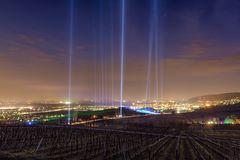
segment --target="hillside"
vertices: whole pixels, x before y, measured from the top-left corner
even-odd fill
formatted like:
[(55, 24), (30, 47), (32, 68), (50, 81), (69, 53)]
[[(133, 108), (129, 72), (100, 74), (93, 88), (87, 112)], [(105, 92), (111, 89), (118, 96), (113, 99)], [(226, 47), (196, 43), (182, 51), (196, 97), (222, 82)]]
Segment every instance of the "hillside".
[(207, 95), (195, 97), (189, 99), (188, 101), (190, 102), (205, 101), (214, 101), (227, 100), (239, 97), (240, 99), (240, 92), (236, 92), (232, 93), (228, 93), (218, 94)]

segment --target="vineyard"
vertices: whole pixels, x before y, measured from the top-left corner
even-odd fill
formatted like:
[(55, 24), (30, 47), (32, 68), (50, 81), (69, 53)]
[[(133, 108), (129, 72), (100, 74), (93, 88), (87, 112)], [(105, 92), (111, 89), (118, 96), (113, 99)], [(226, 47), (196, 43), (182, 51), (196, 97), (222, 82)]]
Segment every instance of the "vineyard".
[(98, 160), (110, 160), (114, 159), (123, 160), (145, 160), (162, 160), (166, 159), (171, 160), (190, 160), (194, 159), (207, 160), (240, 160), (240, 139), (233, 137), (227, 137), (216, 135), (190, 132), (182, 134), (165, 134), (165, 131), (157, 133), (134, 131), (111, 129), (105, 129), (82, 127), (50, 126), (0, 126), (0, 159), (9, 160), (21, 159), (23, 160), (42, 159), (61, 160), (59, 159), (85, 160), (89, 159)]

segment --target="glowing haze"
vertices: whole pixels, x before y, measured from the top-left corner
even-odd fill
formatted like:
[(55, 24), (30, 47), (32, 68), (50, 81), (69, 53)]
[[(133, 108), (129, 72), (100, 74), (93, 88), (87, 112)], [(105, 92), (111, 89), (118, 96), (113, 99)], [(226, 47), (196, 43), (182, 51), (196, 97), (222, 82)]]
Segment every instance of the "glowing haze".
[[(125, 0), (125, 16), (124, 85), (123, 94), (124, 98), (133, 100), (145, 98), (147, 91), (149, 99), (155, 99), (156, 85), (158, 83), (159, 99), (179, 99), (212, 93), (240, 91), (240, 1), (236, 0), (163, 0), (141, 0)], [(1, 0), (0, 7), (0, 99), (15, 99), (19, 100), (30, 99), (36, 100), (49, 99), (68, 99), (69, 35), (70, 1), (66, 0)], [(113, 98), (119, 100), (120, 78), (121, 0), (75, 0), (73, 23), (74, 27), (72, 65), (72, 98), (77, 99), (92, 99), (96, 101), (109, 101)], [(155, 48), (152, 52), (151, 66), (149, 63), (149, 50), (151, 35), (156, 35), (152, 37), (153, 48), (157, 46), (158, 61), (154, 60)], [(151, 34), (151, 27), (154, 23), (153, 29)], [(156, 80), (156, 72), (159, 76)], [(148, 91), (145, 90), (148, 83)], [(159, 67), (155, 67), (156, 62)]]

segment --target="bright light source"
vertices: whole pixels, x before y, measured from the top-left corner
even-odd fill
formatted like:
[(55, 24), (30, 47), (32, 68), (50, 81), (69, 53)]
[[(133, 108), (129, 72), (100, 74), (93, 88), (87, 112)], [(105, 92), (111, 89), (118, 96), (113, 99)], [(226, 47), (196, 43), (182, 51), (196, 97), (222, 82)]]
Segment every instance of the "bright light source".
[(214, 124), (214, 122), (210, 120), (211, 121), (209, 121), (206, 123), (210, 125)]
[(65, 104), (71, 104), (71, 102), (70, 101), (66, 101)]
[(206, 107), (210, 107), (211, 105), (208, 103), (205, 104)]
[(192, 107), (196, 109), (201, 107), (198, 105), (193, 105)]

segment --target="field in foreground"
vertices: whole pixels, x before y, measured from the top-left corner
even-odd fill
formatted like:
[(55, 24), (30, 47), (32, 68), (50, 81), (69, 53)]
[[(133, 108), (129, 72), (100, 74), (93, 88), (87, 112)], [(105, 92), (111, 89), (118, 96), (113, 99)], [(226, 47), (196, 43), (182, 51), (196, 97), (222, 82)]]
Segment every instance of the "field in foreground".
[[(0, 126), (0, 159), (9, 160), (19, 159), (24, 160), (40, 160), (44, 159), (51, 160), (59, 160), (63, 159), (82, 160), (92, 159), (97, 160), (110, 160), (115, 159), (122, 160), (165, 160), (163, 159), (172, 160), (212, 159), (215, 160), (236, 160), (240, 159), (240, 144), (239, 129), (235, 129), (227, 130), (222, 127), (208, 128), (201, 126), (184, 125), (169, 123), (168, 125), (155, 127), (141, 125), (135, 124), (135, 127), (124, 127), (120, 128), (106, 127), (101, 127), (93, 128), (81, 126), (71, 126), (73, 127), (64, 126)], [(128, 126), (125, 121), (122, 125)], [(140, 129), (136, 130), (139, 126)]]

